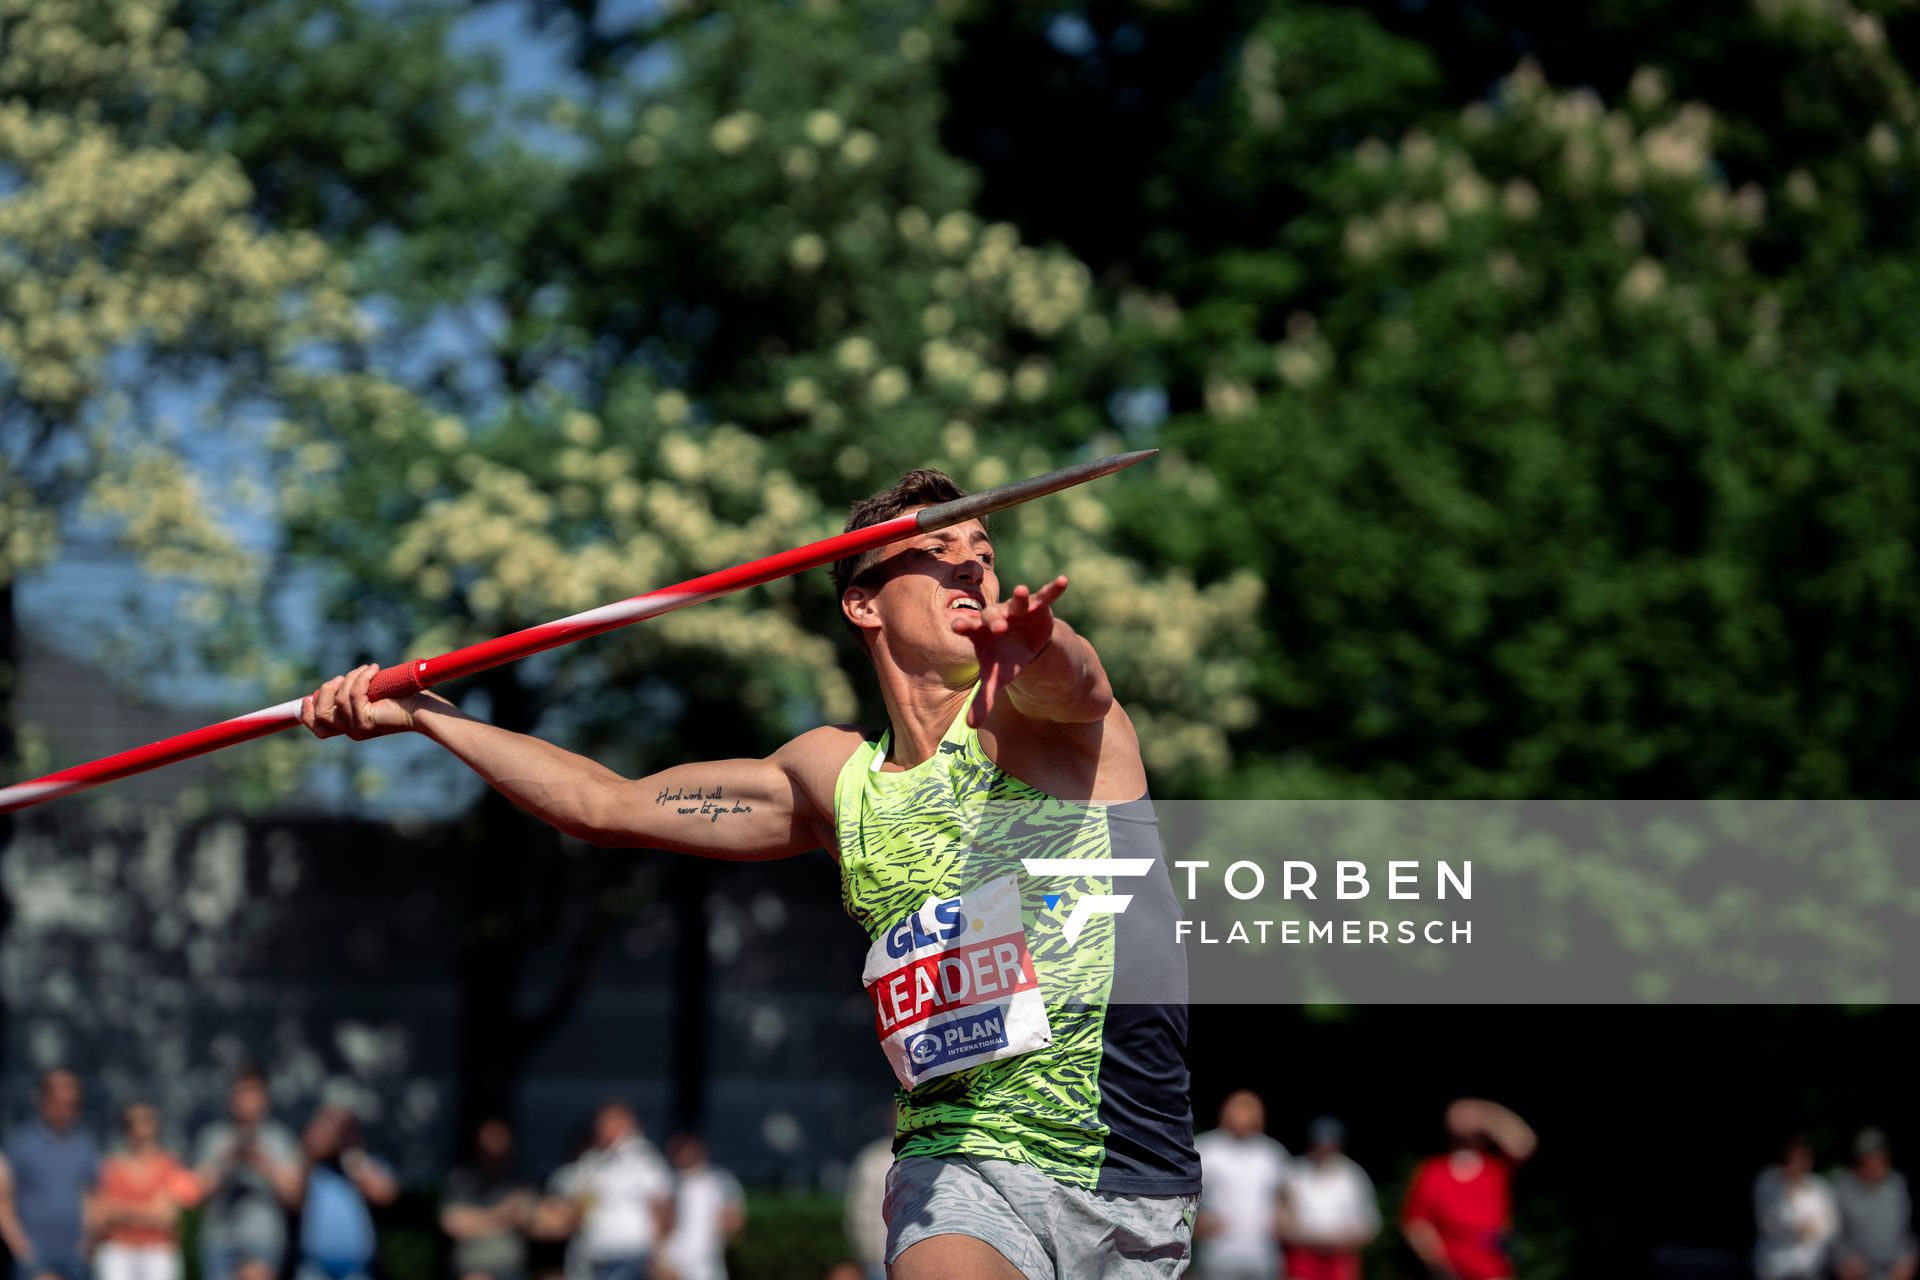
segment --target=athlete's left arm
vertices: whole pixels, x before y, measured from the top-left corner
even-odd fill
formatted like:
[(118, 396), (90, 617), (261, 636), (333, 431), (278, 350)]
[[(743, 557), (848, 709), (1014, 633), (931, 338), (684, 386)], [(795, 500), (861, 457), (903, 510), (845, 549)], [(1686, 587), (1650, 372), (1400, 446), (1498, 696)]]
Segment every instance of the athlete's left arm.
[(1110, 684), (1094, 647), (1054, 613), (1051, 606), (1065, 591), (1069, 580), (1062, 574), (1035, 592), (1020, 584), (1006, 602), (989, 605), (977, 615), (959, 610), (953, 620), (953, 629), (973, 640), (981, 668), (982, 691), (969, 710), (969, 722), (975, 729), (983, 725), (1000, 696), (1004, 695), (1027, 718), (1065, 723), (1091, 723), (1103, 720), (1115, 702)]

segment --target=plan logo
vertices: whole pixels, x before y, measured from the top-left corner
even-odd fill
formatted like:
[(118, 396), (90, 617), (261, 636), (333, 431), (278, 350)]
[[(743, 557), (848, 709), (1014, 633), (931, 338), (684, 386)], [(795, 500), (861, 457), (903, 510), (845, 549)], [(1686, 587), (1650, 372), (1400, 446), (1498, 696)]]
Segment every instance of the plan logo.
[[(1024, 858), (1022, 863), (1028, 874), (1035, 877), (1071, 879), (1104, 876), (1110, 878), (1142, 876), (1148, 874), (1156, 860), (1151, 858), (1117, 859), (1070, 859)], [(1069, 947), (1073, 946), (1091, 917), (1097, 914), (1119, 914), (1125, 911), (1133, 895), (1084, 895), (1076, 898), (1064, 924), (1063, 935)], [(1044, 896), (1048, 909), (1053, 909), (1063, 895), (1052, 892)]]
[(939, 1057), (941, 1045), (939, 1037), (931, 1033), (921, 1033), (907, 1040), (908, 1054), (916, 1065), (922, 1067), (929, 1066)]

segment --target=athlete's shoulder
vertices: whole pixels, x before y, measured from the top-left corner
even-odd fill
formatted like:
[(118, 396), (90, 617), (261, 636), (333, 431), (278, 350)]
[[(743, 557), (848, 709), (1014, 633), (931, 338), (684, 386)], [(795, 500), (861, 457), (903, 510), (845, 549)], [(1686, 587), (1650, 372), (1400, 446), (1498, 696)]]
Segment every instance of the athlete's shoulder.
[(814, 727), (796, 736), (776, 750), (775, 757), (785, 761), (808, 761), (838, 757), (836, 764), (843, 763), (861, 743), (877, 738), (876, 731), (858, 724), (831, 724)]
[(797, 735), (775, 751), (771, 758), (784, 772), (793, 786), (797, 805), (804, 804), (808, 818), (823, 845), (838, 856), (833, 826), (837, 783), (844, 767), (862, 743), (878, 738), (877, 732), (853, 723), (820, 726)]
[(820, 812), (830, 816), (835, 785), (843, 767), (860, 745), (877, 737), (876, 731), (857, 724), (822, 725), (801, 733), (776, 750), (772, 757), (804, 791)]

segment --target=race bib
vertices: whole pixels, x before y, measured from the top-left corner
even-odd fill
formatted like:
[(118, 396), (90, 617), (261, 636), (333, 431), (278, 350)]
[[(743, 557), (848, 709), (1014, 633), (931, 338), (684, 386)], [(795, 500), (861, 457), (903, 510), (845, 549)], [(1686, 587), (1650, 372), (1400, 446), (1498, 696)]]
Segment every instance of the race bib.
[(923, 1081), (1028, 1052), (1051, 1043), (1051, 1031), (1021, 919), (1016, 877), (1006, 876), (956, 897), (929, 897), (921, 907), (884, 931), (869, 950), (862, 979), (875, 1007), (876, 1031), (888, 1060), (902, 1086), (910, 1090)]

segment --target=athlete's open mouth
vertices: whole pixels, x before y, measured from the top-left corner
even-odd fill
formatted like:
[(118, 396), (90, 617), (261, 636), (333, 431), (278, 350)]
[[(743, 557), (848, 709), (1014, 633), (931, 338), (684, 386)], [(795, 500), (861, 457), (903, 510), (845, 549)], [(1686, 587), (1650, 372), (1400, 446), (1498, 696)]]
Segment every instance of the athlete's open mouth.
[(957, 596), (949, 602), (948, 609), (955, 609), (965, 608), (978, 612), (983, 608), (982, 602), (974, 597), (966, 596)]

